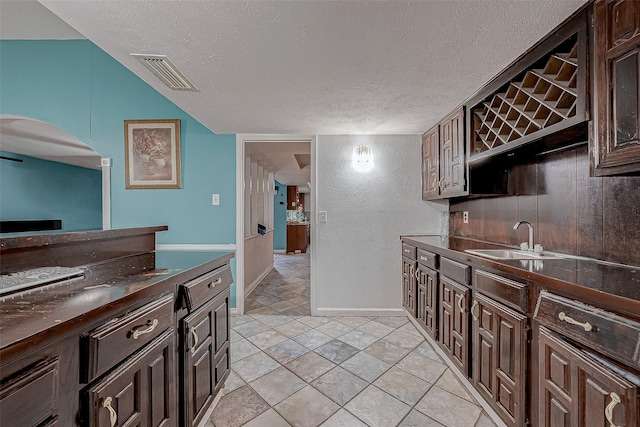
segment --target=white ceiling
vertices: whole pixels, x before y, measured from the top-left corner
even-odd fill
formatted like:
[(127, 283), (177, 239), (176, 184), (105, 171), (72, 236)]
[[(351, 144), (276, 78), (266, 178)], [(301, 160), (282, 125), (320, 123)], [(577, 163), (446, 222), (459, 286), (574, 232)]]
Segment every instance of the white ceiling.
[(245, 154), (255, 161), (267, 168), (275, 171), (275, 179), (279, 182), (286, 185), (293, 185), (304, 188), (308, 187), (310, 180), (310, 166), (304, 166), (301, 169), (293, 154), (310, 154), (310, 142), (270, 142), (245, 142)]
[[(14, 1), (0, 0), (0, 37), (4, 39), (47, 39), (88, 38), (215, 133), (272, 134), (347, 134), (358, 133), (401, 134), (422, 133), (471, 95), (507, 65), (581, 6), (586, 0), (506, 0), (392, 1), (261, 1), (39, 0), (50, 12), (32, 0)], [(133, 57), (131, 53), (166, 54), (198, 88), (199, 92), (172, 91), (161, 83)]]

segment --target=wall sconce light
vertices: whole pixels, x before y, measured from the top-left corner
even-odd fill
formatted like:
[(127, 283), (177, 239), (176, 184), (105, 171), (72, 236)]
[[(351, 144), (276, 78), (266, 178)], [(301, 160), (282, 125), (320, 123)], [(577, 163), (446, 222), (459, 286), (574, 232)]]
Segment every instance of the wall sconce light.
[(373, 156), (372, 147), (368, 145), (360, 145), (354, 148), (352, 163), (352, 167), (358, 171), (363, 172), (370, 171), (373, 167)]

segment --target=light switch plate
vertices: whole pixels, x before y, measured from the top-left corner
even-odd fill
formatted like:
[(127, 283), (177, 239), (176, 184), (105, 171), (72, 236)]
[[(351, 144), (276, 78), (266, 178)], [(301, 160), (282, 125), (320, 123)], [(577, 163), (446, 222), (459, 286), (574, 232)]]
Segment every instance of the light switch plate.
[(318, 223), (326, 223), (327, 221), (327, 211), (319, 211), (318, 213), (317, 220), (318, 218)]
[(220, 203), (220, 199), (219, 194), (212, 194), (212, 205), (219, 205)]

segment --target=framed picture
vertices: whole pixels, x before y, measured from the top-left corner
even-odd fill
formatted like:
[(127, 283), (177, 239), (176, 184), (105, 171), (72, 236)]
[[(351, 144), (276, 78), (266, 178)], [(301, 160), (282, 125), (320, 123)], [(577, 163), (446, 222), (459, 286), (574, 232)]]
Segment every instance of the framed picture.
[(163, 119), (161, 120), (124, 120), (125, 148), (125, 189), (181, 189), (180, 128), (180, 119)]

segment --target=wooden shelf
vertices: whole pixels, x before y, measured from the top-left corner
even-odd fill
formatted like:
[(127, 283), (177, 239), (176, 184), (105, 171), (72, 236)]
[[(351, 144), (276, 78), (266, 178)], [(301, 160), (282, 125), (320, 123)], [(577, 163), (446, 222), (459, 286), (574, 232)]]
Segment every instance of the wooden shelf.
[(585, 62), (579, 56), (579, 44), (577, 34), (569, 38), (568, 43), (563, 43), (507, 82), (501, 87), (471, 107), (471, 143), (470, 162), (477, 158), (486, 158), (490, 151), (504, 152), (511, 147), (519, 146), (524, 140), (530, 141), (543, 136), (551, 129), (558, 129), (559, 123), (574, 124), (578, 109), (579, 94), (578, 85), (578, 76), (580, 65)]

